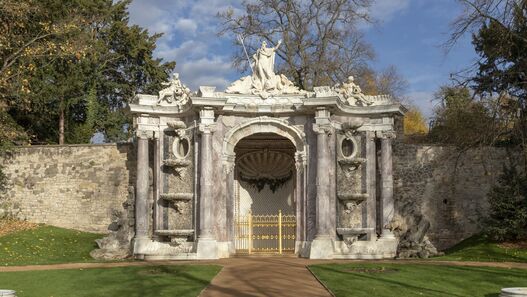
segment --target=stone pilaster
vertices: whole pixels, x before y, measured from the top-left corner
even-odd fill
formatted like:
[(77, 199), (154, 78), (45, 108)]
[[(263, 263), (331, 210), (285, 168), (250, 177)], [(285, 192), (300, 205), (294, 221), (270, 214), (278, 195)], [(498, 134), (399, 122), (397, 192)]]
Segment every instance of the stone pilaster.
[[(369, 195), (367, 202), (367, 227), (376, 230), (377, 220), (376, 189), (377, 191), (376, 180), (377, 179), (376, 172), (376, 163), (377, 159), (376, 152), (376, 140), (375, 133), (369, 130), (366, 134), (366, 155), (367, 163), (366, 161), (367, 170), (366, 168), (367, 180), (367, 191)], [(370, 234), (367, 236), (376, 237), (374, 231), (373, 234)], [(371, 240), (375, 238), (367, 238)]]
[(150, 240), (148, 235), (149, 227), (148, 196), (149, 190), (149, 145), (148, 140), (151, 136), (153, 132), (142, 131), (138, 131), (137, 136), (137, 163), (136, 186), (135, 209), (135, 228), (134, 249), (134, 253), (140, 257), (144, 253), (143, 250), (147, 245)]
[(215, 130), (214, 115), (214, 110), (206, 107), (200, 111), (200, 119), (199, 130), (201, 134), (201, 142), (200, 151), (201, 157), (200, 166), (200, 205), (199, 209), (200, 213), (200, 220), (197, 247), (197, 259), (218, 259), (218, 254), (217, 241), (213, 229), (214, 220), (213, 207), (213, 195), (214, 187), (213, 164), (213, 157), (212, 134)]
[(383, 222), (381, 239), (395, 239), (394, 235), (389, 228), (394, 215), (393, 179), (392, 158), (392, 139), (395, 138), (395, 132), (390, 131), (380, 133), (381, 141), (381, 193)]
[(332, 131), (330, 119), (330, 112), (323, 108), (317, 109), (315, 118), (316, 122), (313, 128), (317, 135), (317, 150), (316, 154), (317, 158), (316, 167), (316, 205), (317, 209), (316, 214), (316, 235), (311, 245), (310, 258), (315, 259), (323, 259), (332, 258), (334, 250), (333, 244), (333, 240), (331, 235), (333, 231), (330, 218), (331, 213), (330, 208), (335, 206), (330, 206), (330, 180), (328, 172), (330, 164), (329, 141), (329, 135)]
[(306, 194), (305, 172), (306, 162), (307, 162), (305, 153), (295, 152), (295, 170), (296, 168), (295, 191), (296, 215), (297, 224), (296, 233), (295, 253), (301, 253), (304, 247), (306, 239), (306, 201), (305, 192)]
[[(156, 230), (160, 230), (163, 229), (163, 201), (160, 197), (162, 186), (162, 176), (161, 169), (162, 163), (163, 153), (162, 147), (163, 141), (162, 137), (158, 137), (155, 139), (154, 158), (154, 194), (154, 235)], [(156, 239), (159, 237), (155, 236), (152, 238)]]

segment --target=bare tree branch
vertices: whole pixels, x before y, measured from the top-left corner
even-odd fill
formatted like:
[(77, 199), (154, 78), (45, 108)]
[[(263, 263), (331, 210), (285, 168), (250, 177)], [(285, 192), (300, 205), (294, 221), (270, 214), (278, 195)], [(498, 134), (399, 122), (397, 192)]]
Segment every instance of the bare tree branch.
[[(246, 1), (242, 4), (246, 11), (241, 15), (236, 15), (232, 9), (217, 14), (222, 21), (222, 27), (219, 32), (220, 35), (229, 34), (235, 35), (240, 34), (247, 38), (247, 45), (248, 50), (254, 51), (262, 40), (266, 40), (270, 44), (276, 44), (276, 40), (283, 39), (283, 46), (276, 51), (279, 58), (277, 62), (278, 69), (282, 71), (293, 79), (300, 88), (310, 89), (314, 86), (332, 83), (336, 81), (343, 81), (348, 76), (353, 74), (374, 56), (372, 48), (366, 43), (356, 27), (359, 22), (371, 22), (368, 12), (372, 0), (336, 0), (332, 1), (314, 0), (303, 1), (291, 0), (259, 0), (250, 2)], [(233, 59), (234, 65), (242, 70), (247, 70), (247, 63), (244, 58), (239, 43), (234, 42), (238, 49)]]

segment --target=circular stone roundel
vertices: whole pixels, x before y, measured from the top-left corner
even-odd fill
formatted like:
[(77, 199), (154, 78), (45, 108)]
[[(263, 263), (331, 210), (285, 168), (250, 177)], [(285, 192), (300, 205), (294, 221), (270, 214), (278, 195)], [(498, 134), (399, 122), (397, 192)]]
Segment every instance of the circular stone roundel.
[(240, 172), (245, 178), (256, 179), (261, 178), (278, 179), (285, 178), (290, 176), (293, 164), (293, 158), (288, 154), (276, 151), (261, 150), (259, 151), (247, 153), (239, 157), (237, 164)]
[(177, 138), (174, 140), (172, 149), (175, 156), (180, 159), (183, 159), (187, 157), (190, 151), (190, 144), (189, 139), (185, 137), (180, 137), (182, 138)]
[(353, 138), (343, 138), (340, 143), (339, 148), (340, 155), (344, 158), (347, 159), (353, 158), (356, 155), (357, 151), (357, 144), (355, 139)]

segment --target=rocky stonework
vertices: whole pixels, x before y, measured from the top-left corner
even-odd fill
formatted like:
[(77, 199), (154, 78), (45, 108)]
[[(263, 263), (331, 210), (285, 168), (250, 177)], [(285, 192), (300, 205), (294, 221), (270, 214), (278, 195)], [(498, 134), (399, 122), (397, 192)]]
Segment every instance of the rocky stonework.
[(391, 227), (399, 238), (398, 256), (402, 258), (415, 257), (426, 257), (437, 254), (437, 250), (442, 250), (452, 246), (464, 239), (473, 235), (481, 230), (481, 220), (486, 214), (488, 207), (486, 195), (499, 174), (508, 157), (505, 149), (495, 148), (485, 148), (469, 150), (461, 153), (454, 147), (448, 147), (413, 145), (397, 142), (394, 146), (394, 191), (396, 215)]
[[(37, 223), (43, 223), (56, 226), (84, 231), (106, 233), (115, 230), (118, 224), (114, 215), (121, 212), (127, 219), (133, 212), (133, 205), (130, 201), (129, 188), (135, 181), (135, 150), (132, 144), (110, 144), (108, 145), (80, 145), (17, 147), (0, 159), (0, 163), (4, 168), (8, 181), (8, 189), (0, 197), (0, 209), (12, 217)], [(127, 224), (134, 224), (132, 220)]]
[(108, 226), (109, 233), (105, 238), (95, 240), (98, 248), (90, 252), (90, 256), (95, 259), (106, 260), (126, 259), (132, 255), (131, 242), (135, 233), (135, 219), (134, 221), (135, 211), (134, 205), (135, 199), (135, 189), (133, 186), (129, 186), (129, 193), (128, 198), (125, 203), (123, 203), (124, 210), (121, 211), (117, 210), (112, 211), (111, 217), (112, 223)]

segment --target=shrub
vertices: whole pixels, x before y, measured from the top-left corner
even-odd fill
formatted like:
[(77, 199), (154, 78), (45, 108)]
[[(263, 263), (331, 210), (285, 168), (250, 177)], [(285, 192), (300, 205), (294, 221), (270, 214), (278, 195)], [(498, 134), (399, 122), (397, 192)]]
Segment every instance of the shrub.
[(486, 222), (486, 232), (489, 237), (498, 241), (514, 241), (527, 239), (527, 177), (525, 173), (520, 173), (515, 167), (504, 167), (503, 171), (499, 178), (497, 183), (491, 190), (488, 195), (488, 199), (490, 206), (489, 216)]

